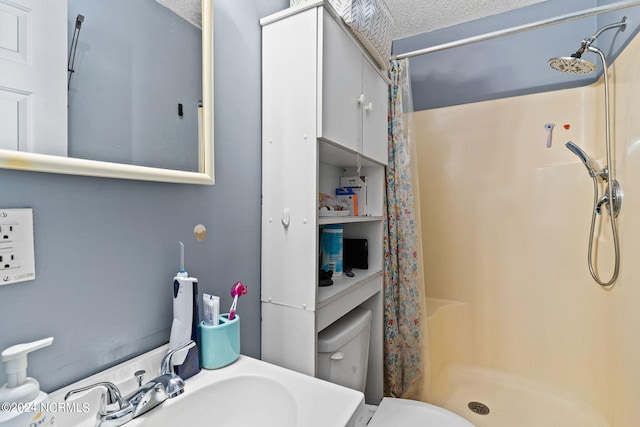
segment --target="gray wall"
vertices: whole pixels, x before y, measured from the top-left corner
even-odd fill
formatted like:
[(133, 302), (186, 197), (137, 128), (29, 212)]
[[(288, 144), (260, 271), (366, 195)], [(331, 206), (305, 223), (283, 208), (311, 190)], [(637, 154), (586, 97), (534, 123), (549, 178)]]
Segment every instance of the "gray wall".
[[(243, 353), (252, 356), (260, 355), (260, 166), (261, 150), (260, 73), (261, 61), (259, 18), (287, 7), (289, 0), (215, 0), (215, 186), (193, 186), (0, 170), (0, 208), (33, 207), (37, 280), (0, 287), (0, 350), (15, 344), (55, 336), (53, 346), (30, 354), (29, 375), (39, 380), (44, 390), (51, 391), (168, 342), (172, 316), (171, 301), (172, 279), (178, 268), (178, 240), (186, 244), (186, 270), (200, 280), (200, 291), (221, 295), (224, 310), (232, 303), (229, 292), (234, 281), (240, 280), (250, 287), (238, 305), (242, 321), (241, 344)], [(204, 242), (197, 242), (191, 233), (198, 222), (207, 226), (208, 236)], [(6, 382), (5, 372), (0, 372), (0, 385)]]
[[(549, 57), (568, 56), (579, 48), (583, 39), (592, 35), (599, 27), (619, 21), (625, 14), (629, 19), (629, 25), (622, 34), (610, 29), (593, 44), (605, 52), (610, 63), (637, 32), (640, 25), (640, 8), (636, 7), (615, 12), (554, 25), (492, 40), (412, 58), (409, 63), (415, 111), (421, 110), (579, 86), (593, 83), (601, 74), (600, 60), (594, 53), (586, 53), (583, 58), (598, 64), (598, 73), (581, 76), (569, 75), (552, 70), (547, 64)], [(554, 17), (614, 2), (614, 0), (549, 0), (531, 6), (463, 24), (395, 41), (393, 47), (393, 53), (398, 54)]]

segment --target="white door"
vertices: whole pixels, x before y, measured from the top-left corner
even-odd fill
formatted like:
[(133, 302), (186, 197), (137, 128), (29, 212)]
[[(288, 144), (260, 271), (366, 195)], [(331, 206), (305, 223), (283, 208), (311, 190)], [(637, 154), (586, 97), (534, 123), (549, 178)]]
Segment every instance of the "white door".
[(0, 149), (6, 149), (67, 156), (67, 0), (0, 0)]

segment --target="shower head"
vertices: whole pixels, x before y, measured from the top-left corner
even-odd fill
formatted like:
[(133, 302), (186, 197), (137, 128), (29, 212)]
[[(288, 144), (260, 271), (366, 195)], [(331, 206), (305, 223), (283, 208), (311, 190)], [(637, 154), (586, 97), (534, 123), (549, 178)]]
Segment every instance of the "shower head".
[(564, 145), (581, 160), (587, 169), (589, 174), (593, 179), (597, 175), (593, 167), (590, 159), (586, 153), (576, 145), (570, 141)]
[(587, 74), (595, 71), (596, 65), (589, 61), (582, 59), (579, 54), (574, 54), (569, 57), (557, 57), (553, 58), (548, 61), (549, 66), (555, 70), (567, 73), (576, 74)]
[[(580, 49), (570, 56), (566, 57), (559, 57), (551, 58), (548, 62), (549, 66), (555, 70), (572, 74), (587, 74), (596, 71), (596, 65), (589, 61), (582, 59), (582, 54), (589, 51), (600, 54), (602, 53), (595, 47), (591, 46), (594, 41), (604, 32), (611, 29), (620, 29), (620, 31), (624, 31), (626, 27), (626, 17), (623, 17), (621, 21), (613, 24), (608, 25), (600, 29), (593, 35), (583, 40)], [(602, 57), (604, 61), (604, 54), (602, 54)]]
[(81, 29), (82, 24), (84, 20), (84, 16), (80, 14), (78, 14), (76, 19), (75, 28), (79, 30), (80, 29)]

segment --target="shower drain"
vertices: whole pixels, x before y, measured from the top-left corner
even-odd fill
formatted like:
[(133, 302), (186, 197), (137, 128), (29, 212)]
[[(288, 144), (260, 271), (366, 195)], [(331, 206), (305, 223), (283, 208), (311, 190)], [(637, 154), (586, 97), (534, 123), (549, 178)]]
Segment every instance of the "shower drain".
[(490, 410), (488, 406), (480, 402), (472, 401), (468, 403), (468, 408), (473, 412), (480, 415), (486, 415), (490, 413)]

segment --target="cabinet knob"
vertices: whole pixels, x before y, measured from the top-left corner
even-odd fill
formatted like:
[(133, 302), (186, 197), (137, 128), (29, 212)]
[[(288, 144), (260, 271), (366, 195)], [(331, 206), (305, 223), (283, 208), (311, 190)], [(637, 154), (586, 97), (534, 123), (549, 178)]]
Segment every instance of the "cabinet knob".
[(364, 106), (364, 110), (369, 113), (373, 112), (373, 104), (374, 103), (370, 102)]
[(365, 95), (361, 93), (357, 99), (358, 106), (359, 105), (363, 105), (365, 102)]
[(290, 223), (290, 210), (289, 208), (285, 208), (283, 211), (281, 221), (284, 227), (287, 229)]

